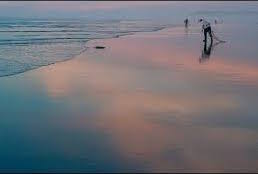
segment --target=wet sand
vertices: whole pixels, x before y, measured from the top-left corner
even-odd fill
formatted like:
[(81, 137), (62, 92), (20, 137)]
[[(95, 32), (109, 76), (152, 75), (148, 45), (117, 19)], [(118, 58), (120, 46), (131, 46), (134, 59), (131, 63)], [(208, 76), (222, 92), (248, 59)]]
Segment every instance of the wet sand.
[[(239, 27), (232, 32), (231, 28), (236, 26), (218, 26), (217, 34), (228, 41), (223, 44), (218, 44), (212, 50), (210, 56), (200, 59), (203, 49), (199, 28), (191, 28), (187, 30), (181, 27), (165, 29), (157, 32), (143, 33), (111, 39), (90, 41), (87, 45), (89, 49), (79, 56), (71, 60), (13, 76), (0, 78), (1, 87), (0, 94), (0, 101), (1, 105), (0, 136), (3, 141), (0, 146), (0, 168), (4, 171), (20, 170), (25, 171), (87, 171), (91, 172), (138, 171), (169, 172), (183, 171), (198, 172), (227, 172), (258, 171), (258, 131), (257, 127), (258, 79), (256, 39), (253, 37), (254, 29), (244, 36), (240, 32), (243, 28)], [(106, 46), (102, 51), (93, 48), (97, 45)]]

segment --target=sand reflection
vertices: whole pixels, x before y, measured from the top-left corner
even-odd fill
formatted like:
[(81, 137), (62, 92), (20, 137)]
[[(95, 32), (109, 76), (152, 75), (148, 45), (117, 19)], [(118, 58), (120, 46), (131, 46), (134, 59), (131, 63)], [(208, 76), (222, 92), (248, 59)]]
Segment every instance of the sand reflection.
[[(225, 74), (237, 72), (240, 82), (251, 82), (256, 84), (258, 76), (258, 70), (252, 66), (218, 60), (214, 60), (210, 65), (201, 68), (191, 52), (179, 52), (180, 47), (173, 45), (171, 41), (155, 42), (149, 38), (150, 42), (132, 37), (131, 39), (115, 39), (104, 42), (113, 49), (107, 51), (105, 58), (101, 59), (102, 55), (97, 52), (82, 55), (76, 59), (41, 70), (41, 78), (50, 96), (54, 98), (62, 96), (73, 98), (78, 91), (81, 97), (85, 96), (85, 102), (92, 98), (96, 101), (99, 109), (96, 113), (96, 127), (107, 134), (114, 147), (128, 162), (140, 164), (146, 169), (154, 171), (168, 171), (172, 169), (195, 171), (201, 170), (216, 171), (231, 169), (238, 170), (250, 168), (257, 169), (257, 155), (250, 155), (257, 152), (257, 140), (258, 136), (256, 132), (248, 129), (220, 127), (211, 127), (193, 122), (201, 115), (211, 115), (215, 113), (224, 113), (238, 108), (239, 104), (234, 98), (233, 94), (227, 94), (223, 93), (212, 96), (211, 90), (208, 96), (188, 80), (193, 78), (205, 69), (204, 80), (208, 81), (215, 74)], [(193, 87), (167, 91), (157, 90), (163, 85), (161, 84), (175, 86), (179, 83)], [(183, 71), (175, 71), (179, 64), (183, 65)], [(81, 123), (76, 126), (84, 126), (82, 120), (75, 120)], [(156, 76), (157, 71), (162, 75)], [(151, 76), (153, 81), (148, 80)]]

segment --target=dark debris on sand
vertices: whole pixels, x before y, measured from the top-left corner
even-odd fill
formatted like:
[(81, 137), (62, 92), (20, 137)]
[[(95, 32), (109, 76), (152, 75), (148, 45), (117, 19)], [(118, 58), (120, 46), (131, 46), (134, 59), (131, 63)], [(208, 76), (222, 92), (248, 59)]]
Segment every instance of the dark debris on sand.
[(95, 49), (105, 49), (105, 47), (103, 46), (95, 46)]

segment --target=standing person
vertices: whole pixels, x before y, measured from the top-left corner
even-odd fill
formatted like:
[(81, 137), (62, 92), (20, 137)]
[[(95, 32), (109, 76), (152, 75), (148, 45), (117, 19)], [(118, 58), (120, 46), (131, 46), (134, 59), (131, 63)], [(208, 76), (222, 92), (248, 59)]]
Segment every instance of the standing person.
[(202, 41), (207, 42), (207, 34), (208, 32), (211, 39), (211, 44), (213, 42), (213, 38), (211, 28), (210, 23), (203, 19), (200, 19), (199, 22), (202, 22), (202, 30), (204, 33), (204, 40)]
[(184, 21), (186, 29), (188, 26), (189, 21), (187, 17)]

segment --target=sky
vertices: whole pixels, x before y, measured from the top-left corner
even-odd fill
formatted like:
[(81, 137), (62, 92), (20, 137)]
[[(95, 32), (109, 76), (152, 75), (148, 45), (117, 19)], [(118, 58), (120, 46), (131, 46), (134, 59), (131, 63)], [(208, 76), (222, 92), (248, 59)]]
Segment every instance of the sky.
[(74, 2), (70, 1), (66, 1), (62, 2), (58, 1), (53, 2), (49, 1), (27, 2), (12, 2), (2, 1), (0, 4), (0, 15), (2, 16), (15, 17), (19, 16), (26, 17), (58, 17), (56, 18), (62, 17), (67, 18), (72, 17), (70, 18), (77, 17), (95, 17), (102, 18), (106, 16), (135, 16), (132, 14), (136, 14), (139, 16), (145, 16), (149, 11), (149, 15), (154, 12), (157, 14), (160, 14), (160, 10), (169, 5), (171, 7), (179, 5), (175, 2), (163, 2), (155, 1), (157, 2), (151, 1), (150, 2), (142, 1), (137, 2), (131, 1), (119, 2), (109, 1), (111, 2), (105, 1), (84, 1), (86, 2), (78, 1)]
[(170, 20), (168, 19), (174, 20), (174, 18), (184, 18), (189, 15), (197, 11), (214, 11), (223, 10), (230, 11), (238, 9), (247, 9), (253, 11), (258, 10), (258, 2), (193, 2), (159, 1), (113, 1), (74, 1), (76, 2), (68, 1), (25, 1), (8, 1), (0, 1), (0, 17), (8, 17), (51, 18), (87, 18), (94, 19), (117, 18), (127, 19), (130, 18), (148, 19), (149, 18), (159, 20), (165, 19)]

